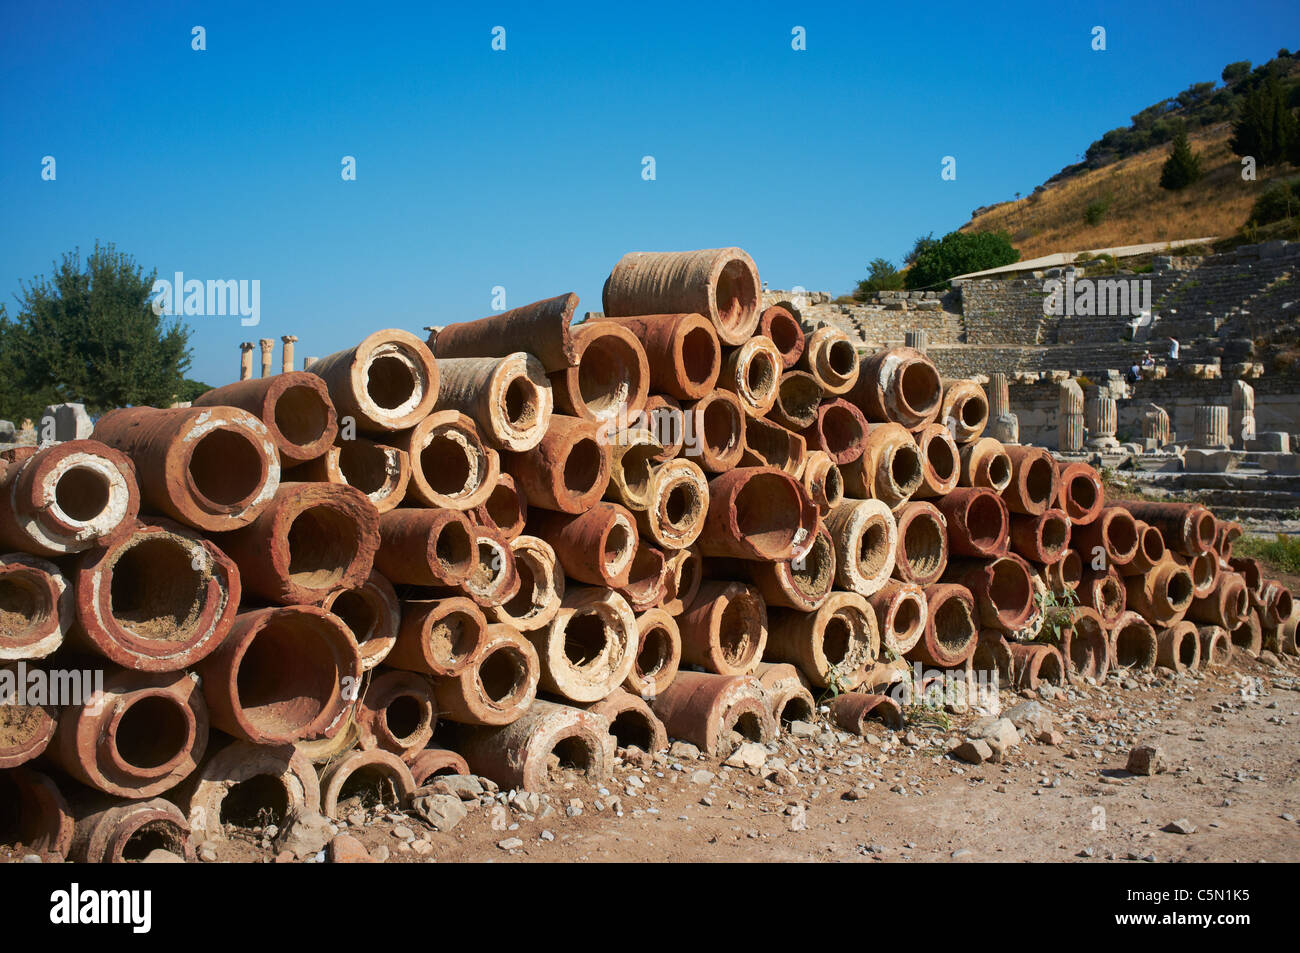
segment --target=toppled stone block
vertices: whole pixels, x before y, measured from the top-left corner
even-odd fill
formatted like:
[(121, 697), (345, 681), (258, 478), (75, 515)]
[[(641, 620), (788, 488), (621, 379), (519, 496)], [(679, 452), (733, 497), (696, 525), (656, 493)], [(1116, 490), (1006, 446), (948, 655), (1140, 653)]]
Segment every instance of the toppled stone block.
[(949, 753), (961, 760), (971, 764), (981, 764), (992, 759), (993, 753), (991, 746), (985, 741), (981, 739), (974, 739), (965, 741), (953, 748)]
[[(53, 441), (60, 442), (89, 438), (93, 431), (93, 423), (83, 405), (79, 403), (64, 403), (46, 407), (42, 413), (38, 436), (43, 440), (52, 436)], [(52, 420), (52, 435), (49, 428)]]
[(1159, 746), (1151, 745), (1141, 745), (1131, 748), (1126, 768), (1129, 773), (1146, 776), (1150, 776), (1166, 771), (1166, 764), (1164, 752)]

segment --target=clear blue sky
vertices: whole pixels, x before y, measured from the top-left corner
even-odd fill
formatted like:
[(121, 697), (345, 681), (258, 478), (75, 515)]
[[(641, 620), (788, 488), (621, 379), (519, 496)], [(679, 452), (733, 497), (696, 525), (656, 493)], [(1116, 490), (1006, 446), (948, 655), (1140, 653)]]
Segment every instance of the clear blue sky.
[[(110, 240), (164, 277), (261, 280), (261, 325), (247, 329), (232, 317), (193, 317), (194, 377), (219, 385), (236, 375), (239, 341), (296, 333), (299, 356), (324, 355), (384, 326), (420, 328), (489, 314), (493, 286), (505, 286), (509, 307), (573, 290), (594, 310), (607, 272), (624, 252), (740, 245), (751, 253), (768, 285), (846, 292), (879, 254), (898, 262), (917, 235), (958, 228), (974, 208), (1028, 192), (1138, 110), (1246, 58), (1258, 63), (1300, 43), (1300, 4), (1289, 2), (1070, 3), (690, 4), (406, 4), (228, 3), (41, 3), (6, 3), (0, 18), (0, 291), (12, 315), (19, 280), (46, 273), (62, 251)], [(958, 158), (956, 182), (939, 178), (944, 154)], [(357, 157), (357, 181), (340, 179), (342, 156)], [(1107, 28), (1107, 51), (1089, 48), (1094, 25)], [(506, 51), (491, 50), (492, 27), (506, 27)], [(190, 49), (194, 25), (206, 28), (206, 51)], [(57, 159), (57, 180), (40, 178), (45, 155)], [(656, 157), (656, 181), (641, 178), (644, 155)], [(794, 26), (806, 28), (806, 51), (790, 48)]]

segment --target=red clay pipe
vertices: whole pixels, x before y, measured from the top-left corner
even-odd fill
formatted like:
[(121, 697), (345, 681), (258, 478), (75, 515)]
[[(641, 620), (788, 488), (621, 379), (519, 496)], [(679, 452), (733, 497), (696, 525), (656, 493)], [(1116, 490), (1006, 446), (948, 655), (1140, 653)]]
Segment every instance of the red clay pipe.
[(748, 675), (726, 676), (682, 670), (670, 685), (659, 693), (652, 702), (653, 709), (663, 722), (670, 736), (693, 743), (712, 756), (726, 756), (733, 748), (732, 733), (738, 734), (747, 741), (765, 743), (776, 736), (777, 730), (758, 679)]
[(64, 708), (57, 731), (47, 753), (68, 774), (87, 785), (116, 797), (135, 799), (151, 797), (169, 790), (189, 775), (202, 760), (208, 741), (209, 715), (195, 677), (186, 673), (151, 674), (118, 670), (104, 676), (102, 690), (95, 690), (83, 704)]
[(662, 608), (654, 608), (637, 616), (638, 639), (633, 666), (623, 684), (624, 689), (646, 699), (652, 699), (672, 682), (680, 667), (682, 650), (680, 630), (675, 618)]
[(360, 690), (361, 668), (360, 650), (350, 631), (337, 617), (317, 607), (305, 605), (259, 609), (239, 614), (231, 631), (219, 649), (197, 666), (213, 724), (232, 736), (259, 744), (285, 744), (332, 735)]
[(996, 492), (987, 488), (960, 487), (938, 501), (938, 508), (946, 520), (949, 549), (954, 556), (989, 557), (1006, 553), (1009, 533), (1009, 520), (1006, 504)]
[(932, 423), (924, 426), (915, 432), (915, 440), (922, 464), (922, 481), (913, 494), (915, 498), (931, 498), (945, 495), (955, 489), (960, 479), (962, 466), (961, 453), (950, 431), (942, 424)]
[(1071, 623), (1065, 630), (1060, 651), (1069, 668), (1081, 678), (1091, 678), (1098, 682), (1105, 678), (1111, 663), (1109, 636), (1100, 615), (1093, 610), (1085, 608), (1075, 608)]
[(665, 569), (665, 597), (661, 607), (672, 615), (679, 615), (694, 599), (703, 578), (703, 568), (704, 560), (696, 546), (673, 552), (669, 557)]
[(1049, 509), (1036, 516), (1014, 515), (1010, 516), (1010, 543), (1013, 551), (1026, 559), (1043, 564), (1053, 563), (1061, 559), (1070, 545), (1071, 533), (1071, 523), (1064, 512), (1058, 509)]
[(1143, 671), (1154, 669), (1158, 652), (1158, 644), (1154, 626), (1134, 611), (1123, 611), (1109, 627), (1111, 660), (1113, 667)]
[(432, 411), (439, 389), (437, 365), (428, 346), (411, 333), (398, 329), (385, 329), (370, 334), (354, 347), (320, 358), (312, 364), (309, 372), (324, 380), (341, 423), (345, 425), (349, 417), (355, 421), (356, 428), (366, 432), (400, 431), (412, 427)]
[(785, 663), (761, 663), (755, 672), (760, 681), (774, 724), (784, 730), (795, 720), (814, 723), (817, 704), (796, 666)]
[(944, 381), (938, 420), (950, 428), (956, 442), (968, 443), (979, 438), (988, 423), (989, 413), (988, 399), (983, 387), (969, 379)]
[(922, 636), (906, 657), (943, 668), (961, 666), (974, 653), (978, 633), (977, 610), (974, 598), (964, 586), (953, 584), (938, 584), (924, 588), (928, 611)]
[(868, 421), (894, 421), (914, 432), (935, 420), (940, 410), (942, 387), (939, 375), (934, 365), (924, 354), (909, 348), (892, 348), (879, 351), (861, 361), (858, 380), (846, 398), (862, 409)]
[(527, 501), (519, 490), (512, 475), (503, 471), (485, 500), (468, 514), (475, 524), (495, 529), (506, 539), (513, 540), (524, 532), (528, 514)]
[(539, 359), (548, 374), (577, 364), (577, 354), (571, 331), (572, 318), (579, 301), (577, 294), (568, 293), (476, 320), (456, 323), (440, 329), (430, 336), (429, 344), (439, 358), (505, 357), (518, 351), (520, 342), (527, 342), (527, 351)]
[(431, 682), (427, 678), (411, 672), (387, 670), (373, 676), (357, 710), (356, 719), (360, 745), (363, 750), (376, 748), (393, 753), (406, 762), (413, 760), (431, 739), (437, 723), (437, 707)]
[(1216, 524), (1213, 515), (1205, 506), (1198, 504), (1117, 501), (1115, 505), (1126, 509), (1135, 519), (1139, 519), (1159, 529), (1168, 548), (1184, 555), (1193, 556), (1210, 551), (1215, 544)]
[(73, 587), (58, 566), (44, 559), (23, 553), (8, 553), (0, 557), (0, 603), (4, 608), (7, 618), (0, 632), (0, 664), (11, 661), (40, 659), (50, 655), (61, 646), (74, 617), (75, 605)]
[(483, 612), (472, 600), (462, 597), (450, 597), (438, 600), (407, 601), (403, 603), (400, 626), (396, 642), (387, 659), (388, 666), (430, 676), (455, 676), (466, 669), (486, 644), (488, 624)]
[(1135, 521), (1138, 539), (1138, 546), (1134, 558), (1129, 562), (1118, 567), (1122, 575), (1143, 575), (1167, 558), (1168, 551), (1165, 546), (1163, 537), (1157, 529), (1141, 521)]
[(565, 577), (554, 550), (546, 541), (532, 536), (520, 535), (509, 542), (519, 580), (519, 591), (507, 601), (485, 607), (492, 620), (512, 626), (522, 632), (535, 630), (548, 625), (558, 611), (565, 592)]
[(407, 499), (426, 506), (469, 511), (485, 502), (500, 473), (500, 459), (496, 451), (485, 446), (472, 419), (458, 411), (447, 410), (430, 413), (411, 429), (390, 438), (393, 444), (408, 454), (411, 468), (411, 478), (407, 490)]
[(1024, 644), (1016, 643), (1009, 643), (1008, 647), (1011, 653), (1016, 687), (1022, 690), (1036, 690), (1044, 683), (1059, 686), (1065, 682), (1065, 669), (1062, 657), (1058, 649), (1054, 646), (1037, 643)]
[(193, 406), (234, 406), (247, 411), (260, 419), (266, 426), (286, 467), (321, 456), (331, 447), (338, 432), (336, 413), (324, 381), (314, 373), (291, 371), (267, 377), (243, 380), (210, 390), (193, 399)]
[(380, 514), (396, 508), (405, 498), (411, 476), (410, 457), (404, 450), (370, 441), (361, 437), (354, 437), (328, 449), (323, 455), (284, 472), (283, 477), (286, 481), (343, 484), (355, 487), (365, 494)]
[(283, 483), (268, 507), (248, 526), (219, 537), (219, 545), (240, 566), (244, 589), (275, 603), (290, 605), (317, 602), (334, 589), (360, 586), (369, 575), (380, 540), (379, 514), (363, 493), (353, 487), (331, 484)]
[(553, 548), (566, 575), (580, 582), (611, 588), (619, 588), (627, 584), (638, 542), (636, 522), (632, 512), (615, 503), (599, 502), (582, 514), (574, 515), (545, 510), (534, 510), (529, 517), (528, 534), (547, 540)]
[(1072, 529), (1072, 545), (1079, 553), (1085, 565), (1091, 567), (1100, 561), (1104, 567), (1122, 567), (1133, 561), (1138, 552), (1139, 542), (1136, 522), (1131, 512), (1122, 506), (1107, 506), (1102, 509), (1097, 519), (1076, 531)]
[(599, 437), (599, 425), (590, 421), (555, 413), (544, 438), (538, 446), (527, 452), (504, 455), (505, 468), (512, 474), (530, 506), (570, 513), (583, 513), (603, 496), (610, 478), (611, 462), (611, 447)]
[(609, 724), (613, 745), (620, 749), (637, 748), (644, 752), (651, 753), (668, 750), (667, 732), (663, 724), (643, 699), (620, 688), (616, 688), (606, 698), (584, 706), (589, 712), (602, 716)]
[(503, 604), (515, 598), (518, 594), (522, 583), (517, 568), (513, 549), (510, 543), (493, 530), (483, 527), (475, 527), (473, 534), (476, 558), (474, 567), (469, 576), (455, 588), (484, 608)]
[(696, 402), (683, 405), (684, 439), (683, 455), (696, 461), (703, 470), (712, 473), (724, 473), (738, 466), (746, 449), (746, 416), (736, 395), (724, 390), (718, 390)]
[(470, 771), (468, 765), (460, 754), (452, 750), (435, 746), (431, 746), (417, 754), (409, 764), (413, 780), (417, 789), (426, 785), (436, 783), (436, 777), (443, 775), (469, 775)]
[(665, 576), (667, 561), (664, 552), (643, 539), (636, 546), (630, 566), (628, 582), (617, 590), (627, 600), (634, 612), (643, 612), (660, 605), (667, 589)]
[(541, 362), (527, 352), (517, 352), (501, 358), (438, 359), (439, 375), (438, 409), (458, 411), (470, 417), (482, 438), (499, 450), (524, 451), (536, 446), (544, 434), (554, 409), (554, 400), (551, 386)]
[(464, 731), (461, 751), (474, 774), (489, 778), (504, 788), (517, 788), (527, 791), (541, 791), (550, 786), (553, 762), (558, 761), (557, 767), (583, 774), (593, 785), (613, 775), (613, 745), (609, 721), (600, 714), (539, 699), (509, 725), (498, 727), (478, 727)]
[(242, 741), (232, 741), (210, 756), (173, 797), (184, 809), (196, 841), (225, 841), (225, 825), (242, 826), (245, 819), (224, 817), (231, 793), (242, 784), (253, 782), (240, 793), (251, 793), (250, 788), (256, 789), (260, 797), (237, 806), (232, 798), (228, 806), (241, 814), (268, 811), (271, 823), (282, 826), (296, 815), (319, 813), (321, 804), (316, 770), (307, 756), (292, 745), (271, 746), (255, 745)]
[(804, 438), (766, 419), (751, 418), (745, 424), (745, 450), (739, 463), (745, 467), (774, 467), (798, 479), (806, 460), (806, 442)]
[(401, 610), (397, 596), (390, 581), (379, 572), (373, 571), (361, 585), (335, 590), (316, 603), (338, 617), (352, 633), (360, 648), (363, 670), (368, 671), (385, 661), (394, 645), (398, 632)]
[(832, 325), (823, 325), (807, 337), (804, 353), (799, 360), (799, 366), (809, 372), (825, 394), (832, 396), (843, 395), (852, 391), (859, 378), (860, 368), (857, 350), (847, 333)]
[(901, 506), (895, 511), (898, 533), (898, 542), (893, 572), (896, 579), (923, 587), (938, 582), (948, 563), (948, 535), (945, 517), (935, 505), (926, 501), (912, 501)]
[(204, 531), (217, 532), (241, 528), (256, 519), (275, 494), (280, 482), (279, 454), (266, 426), (252, 414), (237, 408), (183, 408), (160, 410), (144, 406), (108, 411), (96, 424), (93, 437), (128, 454), (136, 466), (143, 507)]
[(511, 626), (498, 624), (488, 626), (486, 637), (477, 653), (471, 656), (469, 663), (454, 675), (436, 679), (434, 684), (439, 716), (462, 724), (481, 725), (505, 725), (517, 719), (534, 703), (540, 676), (540, 662), (534, 645)]
[(762, 658), (769, 635), (767, 609), (757, 590), (744, 584), (719, 580), (710, 580), (702, 583), (694, 601), (677, 620), (681, 637), (683, 661), (722, 675), (750, 674)]
[(836, 592), (814, 612), (807, 613), (789, 609), (775, 609), (770, 614), (770, 632), (764, 657), (773, 661), (795, 664), (814, 686), (850, 692), (861, 684), (880, 654), (880, 636), (875, 613), (865, 598), (855, 593)]
[(1031, 570), (1024, 560), (1012, 553), (991, 559), (968, 560), (964, 559), (951, 561), (944, 576), (946, 581), (960, 584), (970, 591), (976, 602), (979, 612), (981, 628), (992, 628), (1012, 635), (1024, 628), (1034, 614), (1036, 606)]
[(1059, 478), (1059, 487), (1054, 505), (1065, 512), (1074, 526), (1087, 525), (1096, 519), (1105, 503), (1105, 495), (1101, 480), (1095, 469), (1086, 463), (1064, 463), (1057, 461), (1056, 465)]
[(924, 476), (924, 469), (919, 450), (911, 434), (899, 424), (887, 423), (873, 426), (862, 445), (863, 451), (859, 459), (846, 461), (842, 471), (847, 492), (853, 496), (861, 498), (876, 498), (892, 508), (906, 501), (920, 486)]
[(95, 798), (89, 812), (78, 817), (68, 858), (76, 863), (123, 863), (143, 861), (150, 851), (160, 848), (181, 857), (189, 863), (196, 859), (187, 821), (177, 806), (161, 797), (121, 804)]
[(817, 509), (800, 484), (787, 474), (770, 467), (736, 469), (714, 478), (709, 484), (709, 507), (698, 546), (705, 555), (774, 560), (787, 559), (807, 550), (819, 519)]
[(876, 593), (868, 597), (868, 601), (876, 615), (883, 648), (891, 652), (894, 660), (900, 659), (913, 648), (923, 635), (929, 612), (923, 586), (891, 580)]
[(1200, 638), (1195, 623), (1180, 621), (1168, 627), (1157, 630), (1158, 648), (1157, 664), (1161, 667), (1177, 672), (1199, 669), (1200, 665)]
[(1012, 467), (1012, 479), (1002, 494), (1010, 512), (1037, 517), (1047, 510), (1057, 498), (1060, 486), (1057, 471), (1051, 455), (1041, 448), (1020, 446), (1008, 446), (1004, 448)]
[(772, 340), (781, 354), (784, 369), (789, 370), (795, 366), (805, 349), (806, 343), (804, 333), (797, 319), (785, 308), (779, 305), (774, 305), (761, 312), (758, 333)]
[(16, 853), (35, 853), (46, 862), (62, 862), (70, 852), (74, 831), (74, 822), (66, 800), (54, 782), (44, 773), (29, 767), (20, 767), (0, 773), (0, 800), (15, 819), (14, 828), (8, 832), (12, 836)]
[(455, 586), (468, 579), (477, 564), (475, 529), (463, 513), (451, 510), (401, 508), (379, 516), (380, 544), (374, 558), (374, 568), (394, 583), (433, 586)]
[(642, 410), (649, 392), (649, 369), (646, 354), (635, 334), (616, 322), (593, 321), (579, 324), (570, 331), (577, 355), (576, 364), (550, 373), (556, 408), (560, 413), (594, 421), (631, 419)]
[(1085, 571), (1076, 590), (1080, 604), (1097, 611), (1107, 626), (1113, 626), (1126, 608), (1126, 588), (1123, 579), (1113, 567), (1103, 571)]
[(763, 418), (775, 404), (782, 371), (782, 358), (774, 343), (765, 337), (754, 337), (724, 355), (718, 382), (719, 388), (735, 393), (746, 415), (753, 418)]
[(1010, 485), (1012, 473), (1011, 464), (1004, 445), (999, 441), (992, 438), (983, 437), (960, 447), (961, 470), (959, 484), (966, 487), (986, 487), (1000, 493)]
[(643, 347), (649, 366), (649, 387), (651, 391), (668, 394), (680, 400), (698, 400), (713, 390), (721, 368), (721, 353), (719, 340), (712, 324), (699, 313), (679, 313), (596, 319), (618, 323), (633, 333)]
[(768, 416), (774, 422), (795, 432), (801, 432), (816, 423), (817, 412), (824, 395), (821, 385), (807, 371), (785, 371), (778, 385), (776, 400)]
[(57, 726), (58, 707), (51, 704), (19, 704), (20, 701), (37, 701), (23, 697), (25, 676), (29, 681), (33, 673), (19, 668), (15, 665), (2, 665), (0, 669), (0, 723), (0, 771), (17, 767), (35, 759), (45, 752), (54, 736)]
[(74, 636), (77, 642), (125, 668), (150, 672), (171, 672), (193, 666), (218, 648), (234, 623), (242, 595), (241, 575), (234, 561), (221, 549), (181, 525), (162, 520), (155, 525), (137, 524), (128, 532), (80, 556), (73, 576), (76, 591)]
[(766, 561), (710, 559), (711, 564), (726, 564), (729, 578), (747, 578), (757, 587), (765, 603), (771, 607), (780, 606), (811, 613), (819, 608), (830, 595), (835, 581), (835, 550), (831, 535), (825, 525), (820, 523), (813, 544), (800, 559), (772, 562)]
[(0, 548), (51, 557), (85, 550), (134, 522), (141, 505), (133, 461), (124, 453), (95, 440), (73, 440), (39, 449), (19, 460), (0, 465)]
[(620, 258), (605, 283), (602, 294), (603, 312), (611, 317), (666, 313), (693, 312), (701, 314), (713, 323), (721, 343), (730, 346), (740, 345), (753, 336), (759, 321), (761, 305), (761, 286), (756, 265), (747, 253), (737, 247), (680, 252), (632, 252)]
[(1212, 625), (1231, 630), (1237, 627), (1250, 609), (1249, 597), (1243, 579), (1237, 573), (1222, 573), (1214, 590), (1206, 597), (1194, 598), (1187, 612), (1187, 618), (1206, 625)]
[(830, 702), (831, 718), (837, 726), (844, 730), (863, 737), (872, 733), (873, 725), (879, 724), (890, 730), (900, 730), (905, 726), (902, 710), (897, 701), (886, 695), (851, 691), (837, 696)]
[(823, 517), (833, 508), (844, 501), (844, 479), (841, 471), (827, 453), (820, 451), (813, 451), (806, 454), (801, 482)]

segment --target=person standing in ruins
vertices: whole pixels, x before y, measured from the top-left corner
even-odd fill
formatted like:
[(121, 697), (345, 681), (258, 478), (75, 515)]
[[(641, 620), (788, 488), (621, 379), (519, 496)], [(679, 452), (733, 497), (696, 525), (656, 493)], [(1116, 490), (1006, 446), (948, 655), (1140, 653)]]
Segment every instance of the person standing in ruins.
[(1171, 336), (1169, 339), (1170, 342), (1169, 355), (1170, 360), (1177, 360), (1179, 355), (1179, 341), (1175, 338)]

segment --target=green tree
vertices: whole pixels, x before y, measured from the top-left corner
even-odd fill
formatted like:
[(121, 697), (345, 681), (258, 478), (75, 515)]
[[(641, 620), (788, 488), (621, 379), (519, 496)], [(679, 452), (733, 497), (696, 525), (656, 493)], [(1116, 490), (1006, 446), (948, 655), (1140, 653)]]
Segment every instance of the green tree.
[(1198, 180), (1201, 176), (1200, 157), (1191, 150), (1185, 130), (1180, 129), (1174, 139), (1172, 151), (1162, 167), (1159, 183), (1161, 187), (1167, 190), (1180, 190)]
[(65, 254), (50, 278), (37, 277), (30, 286), (20, 283), (19, 312), (13, 319), (0, 315), (0, 373), (5, 379), (0, 391), (0, 416), (35, 419), (48, 403), (79, 401), (94, 415), (119, 406), (150, 404), (164, 406), (180, 396), (193, 353), (187, 344), (192, 330), (178, 321), (166, 321), (150, 306), (155, 272), (145, 275), (132, 257), (98, 242), (83, 266), (79, 250)]
[(909, 267), (915, 264), (916, 260), (922, 253), (935, 246), (938, 242), (933, 236), (932, 232), (924, 236), (920, 236), (915, 240), (911, 250), (907, 254), (904, 258), (905, 265)]
[(1020, 259), (1020, 253), (1011, 244), (1010, 236), (1005, 232), (981, 232), (969, 233), (956, 231), (948, 234), (920, 253), (906, 274), (905, 283), (908, 289), (930, 288), (944, 283), (955, 276), (1014, 263)]
[(1221, 78), (1225, 84), (1231, 85), (1247, 77), (1251, 71), (1251, 63), (1248, 59), (1228, 64), (1221, 73)]
[(869, 277), (859, 281), (854, 296), (859, 300), (865, 300), (877, 291), (888, 290), (897, 290), (903, 288), (903, 273), (894, 267), (888, 260), (878, 257), (869, 263)]
[(1241, 101), (1239, 116), (1234, 125), (1231, 147), (1237, 156), (1253, 156), (1260, 166), (1274, 165), (1286, 159), (1295, 147), (1295, 141), (1300, 135), (1295, 117), (1288, 103), (1288, 94), (1274, 76), (1269, 75), (1266, 80), (1247, 93)]

